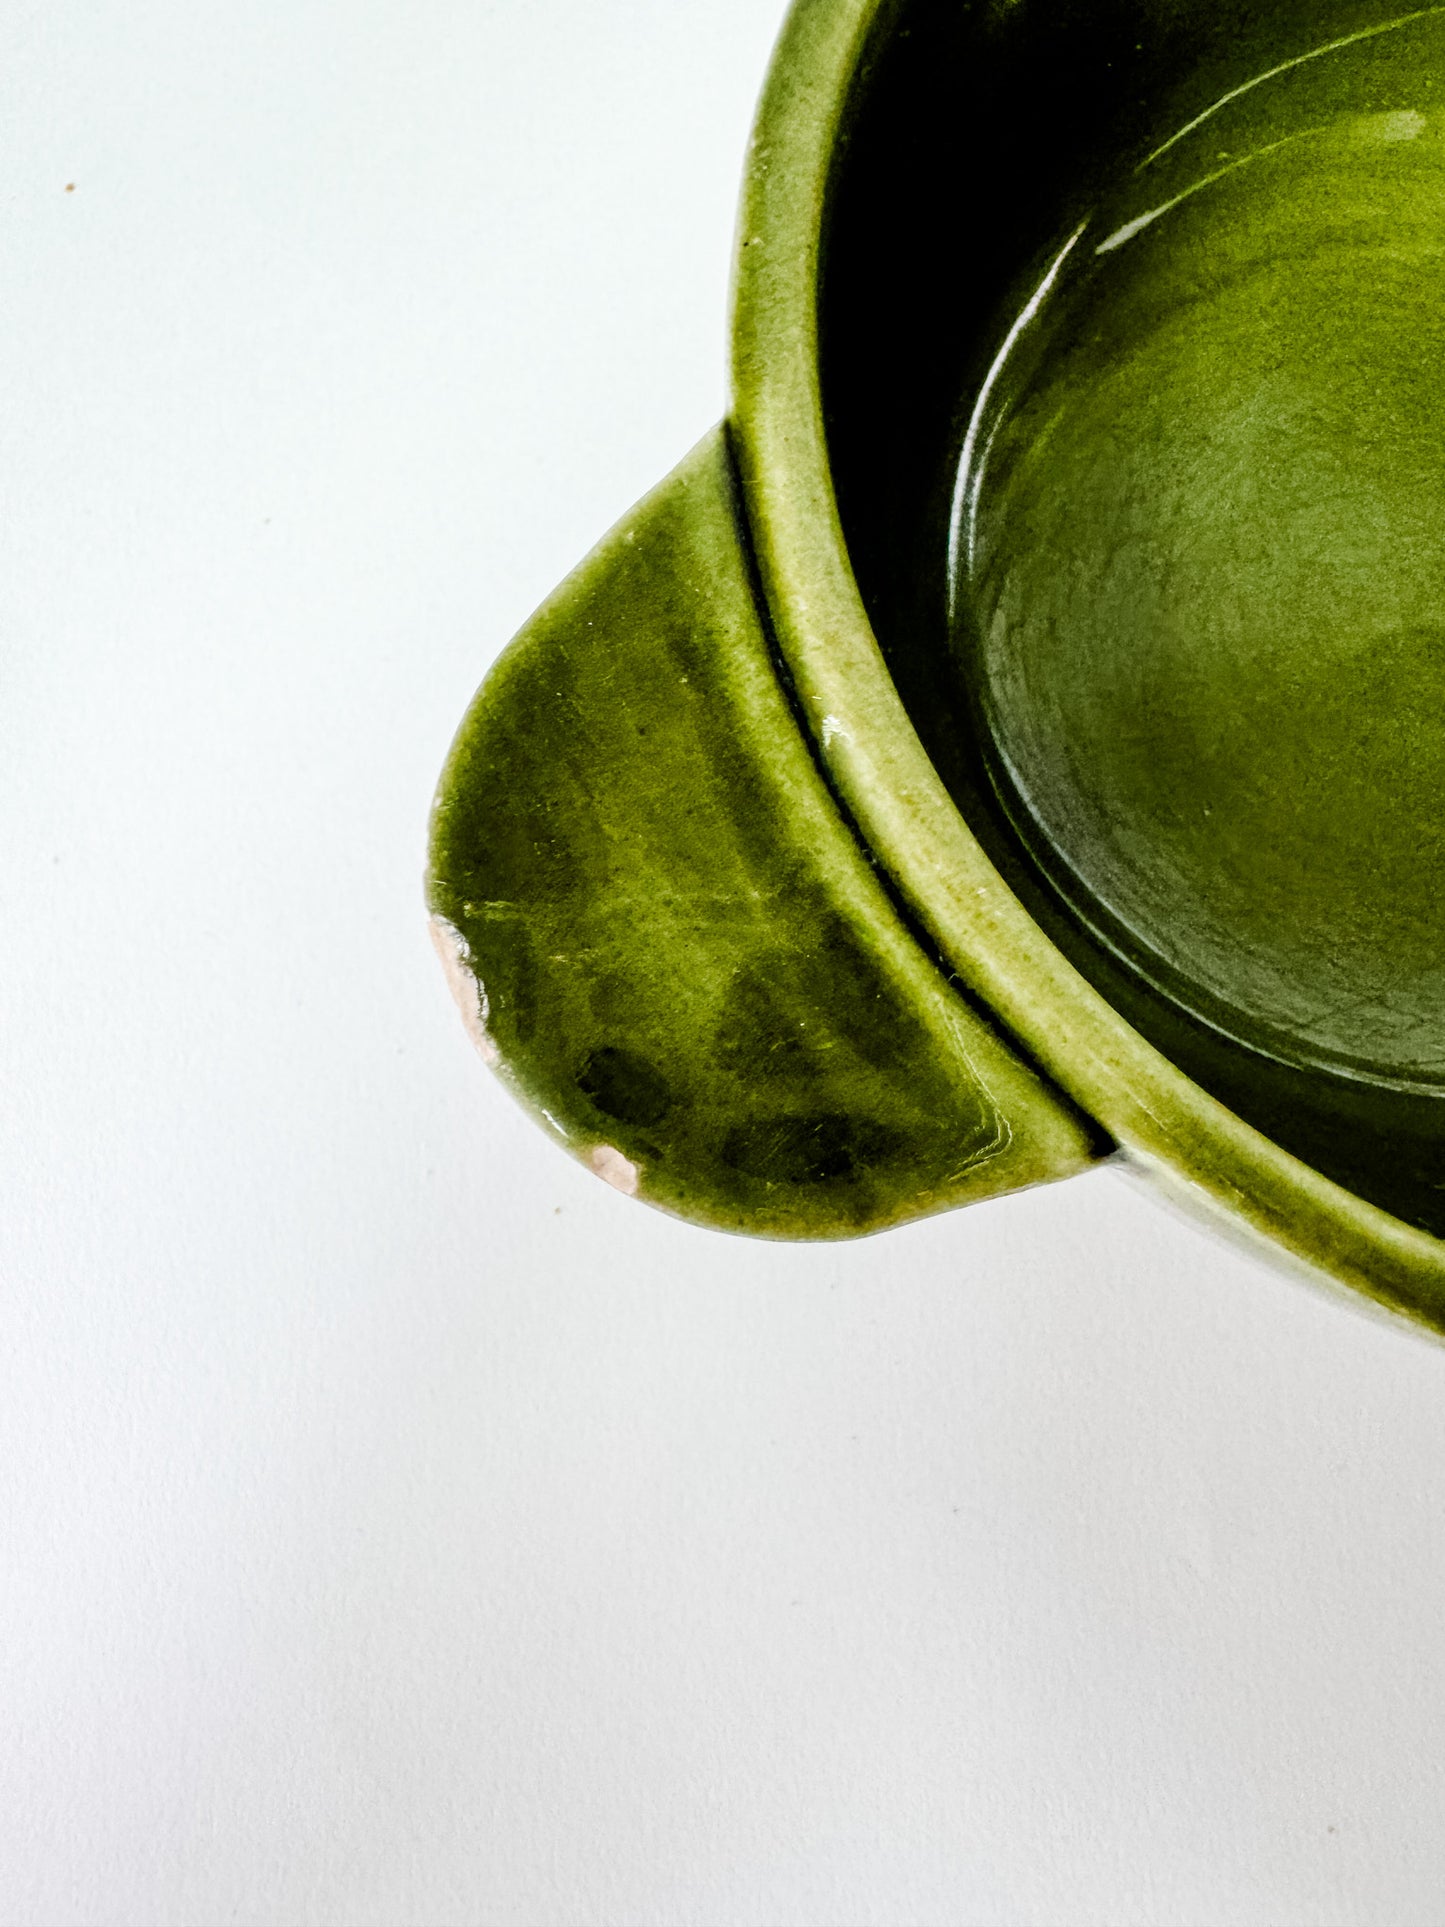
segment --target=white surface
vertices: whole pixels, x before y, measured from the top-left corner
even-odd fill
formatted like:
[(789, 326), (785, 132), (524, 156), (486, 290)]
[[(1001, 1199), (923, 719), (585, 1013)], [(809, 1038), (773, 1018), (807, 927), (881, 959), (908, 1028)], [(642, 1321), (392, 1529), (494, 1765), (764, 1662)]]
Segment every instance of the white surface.
[(18, 1924), (749, 1927), (1428, 1924), (1444, 1921), (1445, 1351), (1356, 1315), (1170, 1216), (1111, 1172), (844, 1249), (779, 1249), (694, 1233), (613, 1196), (528, 1127), (469, 1051), (425, 939), (419, 882), (426, 803), (449, 736), (488, 660), (556, 578), (720, 413), (732, 195), (780, 0), (63, 4), (24, 4), (0, 22), (4, 373), (0, 585), (0, 1045), (5, 1191), (0, 1237), (0, 1921)]

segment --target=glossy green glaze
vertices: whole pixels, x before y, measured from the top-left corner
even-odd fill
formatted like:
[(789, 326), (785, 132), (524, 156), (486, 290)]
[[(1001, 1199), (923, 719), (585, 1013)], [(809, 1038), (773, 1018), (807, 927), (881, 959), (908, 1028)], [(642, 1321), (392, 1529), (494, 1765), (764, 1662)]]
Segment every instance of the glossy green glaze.
[[(1081, 1113), (1162, 1178), (1393, 1308), (1445, 1328), (1445, 1131), (1433, 1091), (1437, 768), (1434, 465), (1436, 127), (1430, 102), (1389, 89), (1423, 68), (1372, 48), (1364, 90), (1335, 99), (1322, 47), (1436, 33), (1437, 14), (1326, 0), (1237, 9), (1186, 0), (1120, 0), (1106, 10), (1055, 0), (798, 0), (787, 20), (758, 120), (741, 205), (733, 335), (735, 502), (715, 449), (676, 477), (560, 591), (485, 688), (447, 767), (437, 817), (431, 893), (470, 1015), (485, 983), (491, 1040), (515, 1085), (610, 1176), (685, 1214), (743, 1229), (834, 1235), (1078, 1166), (1092, 1149)], [(989, 474), (967, 432), (1050, 264), (1087, 227), (1095, 280), (1060, 278), (1057, 331), (1043, 324), (991, 399), (999, 466)], [(827, 1020), (830, 1050), (792, 1057), (784, 1088), (769, 1042)], [(978, 552), (959, 561), (959, 478), (973, 463)], [(1359, 424), (1368, 459), (1330, 474), (1325, 455)], [(701, 719), (679, 674), (694, 656), (712, 696)], [(1188, 588), (1161, 631), (1159, 582), (1174, 568)], [(1307, 980), (1323, 955), (1345, 972), (1343, 998)], [(1313, 266), (1270, 241), (1305, 225)], [(1274, 348), (1307, 370), (1274, 389)], [(1390, 334), (1389, 313), (1424, 316), (1413, 340)], [(1365, 227), (1376, 259), (1338, 267)], [(1231, 127), (1208, 165), (1201, 128)], [(1270, 98), (1256, 83), (1276, 71), (1296, 76)]]
[(456, 741), (435, 808), (431, 902), (438, 942), (476, 1039), (557, 1135), (607, 1180), (664, 1208), (724, 1228), (803, 1237), (851, 1235), (1075, 1170), (1100, 1153), (1101, 1140), (1006, 1049), (918, 949), (833, 804), (788, 707), (753, 604), (724, 437), (716, 432), (605, 541), (524, 631), (486, 686)]
[(1326, 49), (1262, 80), (1160, 144), (1076, 228), (1010, 331), (970, 422), (954, 500), (955, 639), (983, 721), (992, 776), (1014, 829), (1077, 916), (1156, 991), (1228, 1036), (1295, 1068), (1422, 1096), (1445, 1091), (1445, 176), (1445, 18), (1431, 14)]

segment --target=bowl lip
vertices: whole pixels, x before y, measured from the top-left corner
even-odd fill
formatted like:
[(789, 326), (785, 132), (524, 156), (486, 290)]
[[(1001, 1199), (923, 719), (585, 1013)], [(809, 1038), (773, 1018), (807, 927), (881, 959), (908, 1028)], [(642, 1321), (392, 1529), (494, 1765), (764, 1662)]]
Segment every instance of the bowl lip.
[(755, 121), (742, 190), (733, 276), (730, 427), (751, 541), (772, 630), (818, 762), (845, 812), (943, 962), (1030, 1059), (1134, 1157), (1204, 1196), (1304, 1260), (1400, 1312), (1445, 1327), (1445, 1243), (1356, 1196), (1270, 1141), (1173, 1066), (1080, 975), (1034, 921), (983, 852), (937, 775), (891, 681), (852, 574), (831, 479), (818, 372), (817, 288), (824, 214), (833, 161), (858, 66), (892, 29), (908, 0), (794, 0), (778, 40)]

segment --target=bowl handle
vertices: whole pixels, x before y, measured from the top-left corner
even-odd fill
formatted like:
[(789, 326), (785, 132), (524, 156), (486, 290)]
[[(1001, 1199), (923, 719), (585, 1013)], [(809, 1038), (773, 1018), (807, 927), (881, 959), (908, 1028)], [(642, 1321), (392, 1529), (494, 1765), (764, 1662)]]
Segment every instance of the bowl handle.
[(434, 934), (473, 1038), (517, 1094), (577, 1156), (619, 1188), (696, 1222), (762, 1235), (819, 1238), (852, 1235), (1075, 1171), (1102, 1153), (1101, 1136), (997, 1036), (918, 945), (827, 788), (790, 705), (759, 614), (725, 432), (717, 428), (612, 532), (530, 621), (489, 675), (455, 739), (434, 806), (429, 887)]

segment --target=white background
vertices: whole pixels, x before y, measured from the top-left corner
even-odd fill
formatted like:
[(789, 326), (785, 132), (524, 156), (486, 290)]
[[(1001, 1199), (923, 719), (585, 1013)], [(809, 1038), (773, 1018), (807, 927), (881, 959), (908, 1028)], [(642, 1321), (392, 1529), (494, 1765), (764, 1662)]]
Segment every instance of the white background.
[(1083, 1927), (1445, 1923), (1445, 1355), (1178, 1221), (1112, 1171), (849, 1247), (783, 1249), (693, 1232), (613, 1195), (532, 1130), (470, 1053), (424, 936), (420, 877), (427, 800), (451, 732), (492, 655), (562, 573), (721, 413), (732, 199), (780, 0), (271, 0), (11, 3), (0, 22), (0, 1117), (5, 1191), (0, 1220), (0, 1922), (108, 1927), (480, 1927)]

